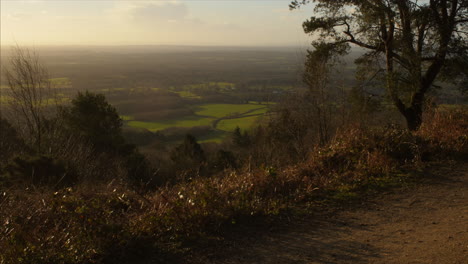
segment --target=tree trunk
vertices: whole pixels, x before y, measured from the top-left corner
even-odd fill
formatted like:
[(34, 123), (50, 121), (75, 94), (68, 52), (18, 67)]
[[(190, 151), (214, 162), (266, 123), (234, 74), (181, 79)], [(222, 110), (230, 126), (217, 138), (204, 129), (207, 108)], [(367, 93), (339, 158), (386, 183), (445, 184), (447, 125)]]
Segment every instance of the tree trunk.
[(414, 106), (414, 105), (411, 107), (406, 109), (403, 114), (406, 120), (407, 126), (410, 131), (417, 131), (420, 127), (422, 123), (422, 110), (420, 106)]
[(406, 120), (408, 129), (411, 131), (415, 131), (419, 129), (422, 123), (423, 106), (425, 101), (425, 92), (429, 89), (429, 85), (424, 83), (420, 83), (421, 87), (418, 91), (414, 93), (411, 99), (411, 103), (410, 107), (404, 107), (403, 111), (399, 110), (404, 116)]

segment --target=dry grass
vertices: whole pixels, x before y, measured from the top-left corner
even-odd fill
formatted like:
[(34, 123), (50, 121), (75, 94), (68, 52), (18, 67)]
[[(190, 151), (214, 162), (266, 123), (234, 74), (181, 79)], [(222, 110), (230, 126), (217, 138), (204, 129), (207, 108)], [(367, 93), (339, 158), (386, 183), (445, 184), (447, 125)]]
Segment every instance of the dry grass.
[(359, 188), (376, 179), (392, 176), (401, 165), (418, 166), (424, 163), (428, 157), (441, 158), (445, 155), (467, 152), (467, 116), (466, 112), (434, 113), (417, 134), (390, 127), (372, 131), (355, 127), (343, 131), (326, 147), (313, 150), (307, 162), (284, 168), (260, 168), (238, 172), (228, 172), (208, 178), (199, 178), (173, 186), (161, 188), (154, 192), (140, 194), (121, 184), (116, 183), (96, 186), (79, 186), (74, 189), (63, 189), (57, 192), (50, 190), (5, 190), (0, 197), (0, 222), (0, 263), (113, 263), (126, 260), (133, 261), (151, 251), (166, 255), (180, 248), (181, 243), (206, 235), (222, 233), (223, 229), (241, 219), (257, 216), (277, 215), (283, 210), (302, 205), (314, 199), (318, 190), (332, 191), (347, 188)]
[(417, 133), (417, 135), (428, 140), (433, 148), (437, 148), (444, 153), (457, 152), (463, 155), (468, 154), (468, 133), (467, 135), (468, 127), (468, 107), (465, 106), (451, 110), (438, 111), (434, 112), (430, 112), (426, 114), (426, 121)]

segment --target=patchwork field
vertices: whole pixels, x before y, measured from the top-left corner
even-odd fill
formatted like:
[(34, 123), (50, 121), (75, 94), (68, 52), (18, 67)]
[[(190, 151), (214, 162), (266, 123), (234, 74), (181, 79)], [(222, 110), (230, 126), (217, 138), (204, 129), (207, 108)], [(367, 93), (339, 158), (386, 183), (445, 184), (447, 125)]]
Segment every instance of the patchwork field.
[(163, 121), (154, 122), (134, 121), (130, 121), (126, 124), (131, 127), (144, 128), (154, 132), (173, 127), (187, 127), (206, 126), (210, 126), (213, 120), (212, 118), (203, 118), (196, 116), (189, 116), (178, 119), (175, 119)]
[[(176, 128), (188, 129), (203, 126), (206, 132), (197, 136), (200, 142), (219, 142), (237, 127), (247, 130), (267, 112), (272, 103), (257, 101), (250, 101), (244, 104), (234, 103), (196, 103), (203, 101), (204, 97), (190, 90), (218, 88), (224, 93), (235, 88), (233, 83), (211, 82), (204, 84), (188, 85), (181, 88), (164, 89), (158, 88), (107, 88), (96, 90), (96, 92), (105, 94), (111, 104), (125, 106), (119, 111), (126, 127), (144, 129), (153, 132), (162, 131), (167, 129)], [(61, 90), (54, 99), (49, 99), (48, 104), (68, 103), (75, 93), (74, 91)], [(55, 88), (66, 88), (71, 87), (71, 81), (68, 77), (50, 79)], [(158, 114), (172, 111), (178, 114), (169, 118), (162, 117)], [(7, 95), (1, 95), (0, 102), (5, 103), (10, 99)], [(188, 106), (183, 102), (189, 102)], [(176, 112), (184, 108), (184, 111)]]
[[(247, 131), (255, 122), (263, 117), (273, 103), (264, 102), (262, 96), (259, 97), (258, 87), (253, 85), (251, 90), (247, 89), (242, 91), (233, 83), (227, 82), (206, 82), (195, 84), (174, 86), (167, 88), (159, 88), (152, 86), (136, 86), (125, 88), (119, 86), (97, 89), (93, 92), (103, 93), (111, 104), (117, 108), (126, 127), (142, 129), (154, 132), (171, 130), (171, 133), (184, 133), (193, 129), (198, 129), (197, 139), (201, 142), (219, 142), (228, 135), (237, 127)], [(54, 99), (49, 99), (48, 104), (69, 103), (72, 97), (76, 94), (75, 90), (66, 89), (72, 87), (72, 79), (67, 77), (50, 78), (52, 87), (61, 89)], [(5, 103), (10, 99), (3, 94), (0, 98), (0, 102)], [(245, 97), (239, 99), (238, 95), (244, 93)], [(8, 87), (2, 84), (1, 89)], [(249, 103), (238, 103), (245, 101)]]
[(200, 142), (219, 142), (237, 127), (237, 126), (243, 130), (249, 129), (257, 120), (261, 119), (268, 110), (270, 105), (255, 103), (245, 104), (207, 104), (195, 105), (195, 114), (183, 116), (176, 118), (165, 120), (151, 121), (153, 122), (137, 120), (131, 115), (122, 115), (121, 117), (127, 126), (137, 128), (143, 128), (153, 132), (161, 131), (166, 129), (173, 128), (211, 127), (211, 130), (198, 138)]
[(202, 109), (198, 111), (197, 110), (196, 114), (202, 116), (207, 116), (220, 118), (225, 117), (232, 115), (246, 113), (253, 110), (262, 109), (266, 108), (266, 106), (255, 104), (205, 104), (198, 106)]

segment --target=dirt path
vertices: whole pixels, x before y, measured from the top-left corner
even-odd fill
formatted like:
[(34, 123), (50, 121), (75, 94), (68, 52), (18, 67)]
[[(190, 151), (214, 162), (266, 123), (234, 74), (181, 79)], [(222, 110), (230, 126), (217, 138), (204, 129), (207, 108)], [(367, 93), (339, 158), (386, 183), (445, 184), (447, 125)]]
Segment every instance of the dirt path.
[(409, 263), (468, 264), (468, 163), (462, 166), (453, 166), (440, 169), (415, 187), (405, 190), (399, 190), (392, 194), (387, 194), (354, 208), (350, 208), (333, 213), (323, 214), (296, 222), (274, 231), (244, 237), (204, 263), (247, 264), (259, 263), (269, 264), (356, 263)]

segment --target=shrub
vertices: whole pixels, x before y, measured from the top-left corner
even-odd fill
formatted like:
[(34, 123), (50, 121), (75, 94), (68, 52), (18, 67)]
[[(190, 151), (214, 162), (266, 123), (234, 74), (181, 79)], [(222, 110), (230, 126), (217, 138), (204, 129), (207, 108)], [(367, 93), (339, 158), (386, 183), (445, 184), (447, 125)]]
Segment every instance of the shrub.
[(21, 184), (36, 186), (46, 186), (59, 187), (72, 185), (76, 179), (76, 175), (73, 169), (66, 165), (64, 161), (55, 159), (49, 156), (44, 155), (30, 156), (24, 155), (13, 158), (5, 167), (5, 174), (2, 178), (5, 183), (10, 185)]
[(23, 140), (19, 136), (16, 130), (6, 119), (0, 118), (0, 164), (7, 159), (15, 154), (25, 150), (26, 146)]
[(70, 134), (79, 135), (89, 142), (97, 149), (101, 151), (119, 151), (124, 143), (124, 139), (122, 133), (122, 121), (114, 107), (108, 103), (104, 95), (91, 93), (87, 91), (84, 93), (79, 92), (75, 98), (72, 101), (70, 106), (63, 109), (63, 118)]
[(419, 130), (416, 134), (428, 141), (430, 146), (433, 150), (433, 153), (438, 156), (449, 155), (468, 155), (468, 109), (466, 106), (461, 108), (445, 111), (441, 110), (433, 112), (426, 112), (425, 121)]
[(204, 151), (193, 136), (189, 134), (187, 134), (182, 143), (171, 151), (170, 157), (174, 164), (176, 171), (181, 172), (186, 172), (191, 175), (195, 176), (199, 175), (205, 161), (206, 160)]

